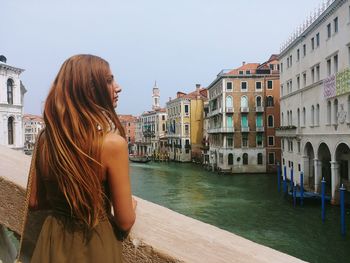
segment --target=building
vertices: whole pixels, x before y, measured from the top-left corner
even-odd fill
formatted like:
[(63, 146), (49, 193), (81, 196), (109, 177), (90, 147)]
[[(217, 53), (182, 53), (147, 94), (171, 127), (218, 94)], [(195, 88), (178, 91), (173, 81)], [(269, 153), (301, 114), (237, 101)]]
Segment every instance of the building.
[(209, 154), (209, 160), (211, 168), (234, 173), (262, 173), (276, 171), (276, 165), (280, 157), (280, 140), (275, 138), (275, 126), (279, 127), (279, 75), (277, 55), (272, 55), (269, 60), (261, 64), (257, 63), (247, 63), (243, 62), (241, 67), (231, 70), (224, 70), (219, 73), (216, 78), (208, 87), (209, 111), (208, 115), (209, 121), (209, 128), (208, 132), (210, 149)]
[(133, 153), (134, 146), (135, 142), (135, 135), (136, 127), (137, 117), (136, 117), (132, 115), (126, 115), (118, 114), (119, 119), (121, 123), (124, 128), (126, 136), (126, 139), (128, 143), (129, 153)]
[(23, 121), (22, 123), (23, 111), (23, 101), (26, 90), (20, 79), (20, 74), (25, 70), (7, 64), (7, 60), (5, 56), (1, 55), (0, 58), (0, 145), (4, 145), (16, 149), (23, 149), (24, 144)]
[(44, 119), (40, 116), (28, 114), (24, 114), (23, 118), (24, 130), (24, 150), (27, 152), (32, 152), (34, 148), (36, 141), (36, 139), (39, 133), (45, 126)]
[(166, 142), (166, 125), (167, 117), (166, 110), (160, 107), (160, 93), (156, 83), (152, 91), (152, 110), (143, 112), (138, 118), (136, 124), (135, 137), (135, 150), (136, 154), (141, 155), (153, 156), (155, 158), (165, 158), (167, 154), (165, 146)]
[(277, 133), (282, 139), (282, 165), (287, 169), (287, 177), (291, 179), (291, 170), (293, 169), (295, 181), (300, 184), (300, 172), (304, 173), (304, 187), (315, 192), (320, 192), (320, 184), (323, 177), (326, 181), (326, 191), (332, 198), (332, 203), (337, 203), (339, 198), (339, 188), (341, 184), (346, 185), (349, 191), (350, 171), (350, 61), (350, 0), (332, 0), (324, 4), (311, 16), (298, 29), (281, 48), (280, 58), (281, 82), (281, 126)]
[(200, 87), (200, 83), (196, 85), (196, 90), (188, 94), (181, 92), (177, 92), (177, 97), (172, 100), (170, 99), (166, 104), (166, 108), (168, 119), (167, 126), (168, 130), (167, 137), (167, 152), (168, 150), (170, 160), (183, 162), (196, 161), (200, 162), (203, 158), (202, 148), (203, 144), (203, 127), (204, 119), (203, 117), (204, 103), (207, 99), (207, 90)]

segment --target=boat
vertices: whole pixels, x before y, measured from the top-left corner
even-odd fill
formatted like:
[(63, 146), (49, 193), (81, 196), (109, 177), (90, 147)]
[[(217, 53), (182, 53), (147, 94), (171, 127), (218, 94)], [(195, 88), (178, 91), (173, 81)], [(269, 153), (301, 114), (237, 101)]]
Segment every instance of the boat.
[(129, 160), (136, 163), (147, 163), (151, 161), (151, 159), (147, 156), (141, 156), (133, 155), (129, 155)]

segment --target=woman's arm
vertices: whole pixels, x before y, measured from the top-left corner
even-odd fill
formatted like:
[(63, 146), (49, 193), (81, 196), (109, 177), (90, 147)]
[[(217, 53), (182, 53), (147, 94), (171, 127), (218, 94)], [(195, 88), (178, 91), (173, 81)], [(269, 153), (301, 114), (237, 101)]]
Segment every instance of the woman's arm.
[(101, 157), (102, 163), (106, 171), (108, 181), (110, 190), (114, 213), (114, 218), (117, 224), (122, 230), (126, 231), (130, 230), (134, 223), (136, 217), (135, 212), (136, 203), (132, 197), (129, 174), (128, 146), (125, 139), (115, 133), (109, 133), (104, 139)]

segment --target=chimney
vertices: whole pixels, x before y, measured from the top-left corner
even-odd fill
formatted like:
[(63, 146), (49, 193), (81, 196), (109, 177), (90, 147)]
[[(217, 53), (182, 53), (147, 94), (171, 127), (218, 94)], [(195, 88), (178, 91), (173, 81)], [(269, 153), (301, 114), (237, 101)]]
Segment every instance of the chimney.
[(243, 67), (246, 63), (244, 60), (242, 63), (242, 65)]
[(200, 98), (200, 87), (201, 85), (200, 84), (196, 84), (196, 92), (197, 98)]

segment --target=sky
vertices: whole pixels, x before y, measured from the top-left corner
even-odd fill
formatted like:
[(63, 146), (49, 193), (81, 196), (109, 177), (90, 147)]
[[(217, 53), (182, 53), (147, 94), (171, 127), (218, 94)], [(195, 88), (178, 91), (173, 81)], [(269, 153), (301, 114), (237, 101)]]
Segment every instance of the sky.
[(321, 4), (321, 0), (175, 0), (51, 0), (15, 0), (7, 1), (3, 0), (1, 4), (0, 43), (0, 55), (6, 55), (8, 65), (26, 69), (20, 76), (27, 90), (24, 101), (24, 113), (41, 114), (41, 106), (56, 75), (63, 62), (72, 55), (86, 53), (97, 55), (107, 60), (116, 79), (123, 89), (119, 97), (117, 113), (139, 115), (144, 111), (150, 110), (152, 105), (152, 89), (156, 80), (160, 93), (160, 103), (163, 108), (170, 97), (174, 98), (177, 91), (192, 92), (197, 84), (207, 87), (222, 69), (230, 69), (239, 67), (243, 61), (262, 63), (267, 60), (271, 54), (279, 54), (280, 46), (305, 19)]

